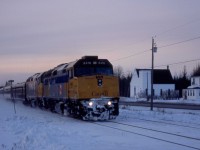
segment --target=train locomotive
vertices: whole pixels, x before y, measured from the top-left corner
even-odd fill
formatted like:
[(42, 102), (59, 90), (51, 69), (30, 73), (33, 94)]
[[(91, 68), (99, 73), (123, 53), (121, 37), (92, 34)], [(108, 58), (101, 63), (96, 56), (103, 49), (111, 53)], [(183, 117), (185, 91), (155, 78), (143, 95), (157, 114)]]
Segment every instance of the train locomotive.
[(61, 64), (54, 68), (49, 70), (42, 73), (37, 73), (32, 76), (28, 78), (24, 84), (17, 85), (13, 85), (10, 91), (13, 98), (24, 97), (24, 104), (29, 104), (32, 106), (37, 106), (48, 109), (52, 111), (57, 112), (63, 114), (68, 114), (72, 116), (80, 118), (84, 120), (102, 120), (115, 119), (119, 114), (119, 82), (117, 77), (113, 73), (113, 67), (111, 63), (106, 59), (99, 59), (98, 56), (84, 56), (82, 58), (72, 62)]

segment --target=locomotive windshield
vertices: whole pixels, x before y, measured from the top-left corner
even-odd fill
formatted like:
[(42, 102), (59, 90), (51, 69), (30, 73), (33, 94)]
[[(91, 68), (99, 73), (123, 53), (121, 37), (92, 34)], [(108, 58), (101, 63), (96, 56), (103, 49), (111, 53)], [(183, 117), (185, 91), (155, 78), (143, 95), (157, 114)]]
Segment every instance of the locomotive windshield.
[(113, 75), (113, 68), (109, 61), (105, 59), (90, 60), (86, 59), (80, 59), (82, 60), (78, 61), (74, 67), (74, 75), (76, 76), (93, 75), (101, 74), (104, 75)]
[(112, 75), (113, 73), (113, 72), (112, 68), (106, 67), (79, 67), (81, 68), (76, 68), (75, 71), (75, 76), (79, 76), (90, 75), (102, 74), (103, 75)]

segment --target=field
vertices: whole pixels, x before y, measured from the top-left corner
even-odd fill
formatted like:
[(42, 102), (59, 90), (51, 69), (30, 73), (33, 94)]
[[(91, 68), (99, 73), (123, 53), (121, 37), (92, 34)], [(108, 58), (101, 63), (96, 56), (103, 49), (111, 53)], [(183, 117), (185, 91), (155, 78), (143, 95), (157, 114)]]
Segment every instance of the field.
[(159, 109), (155, 108), (153, 112), (148, 108), (124, 106), (120, 106), (120, 114), (116, 119), (111, 121), (91, 122), (75, 119), (68, 116), (63, 116), (46, 110), (42, 110), (38, 108), (32, 108), (28, 106), (24, 106), (21, 101), (15, 102), (16, 114), (14, 110), (14, 104), (11, 100), (7, 100), (0, 96), (0, 149), (5, 150), (33, 150), (38, 149), (47, 150), (81, 150), (85, 149), (90, 150), (100, 150), (104, 149), (109, 150), (131, 150), (129, 149), (144, 150), (150, 149), (159, 150), (181, 150), (200, 149), (200, 110), (195, 111), (187, 110)]

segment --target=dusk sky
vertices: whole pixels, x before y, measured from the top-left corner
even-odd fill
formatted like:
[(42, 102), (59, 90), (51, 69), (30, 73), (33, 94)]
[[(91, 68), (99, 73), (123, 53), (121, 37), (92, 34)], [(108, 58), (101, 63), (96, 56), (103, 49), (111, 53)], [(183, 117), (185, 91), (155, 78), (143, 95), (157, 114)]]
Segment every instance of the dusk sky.
[[(0, 85), (5, 84), (6, 80), (14, 79), (17, 82), (25, 81), (27, 77), (35, 73), (45, 71), (58, 65), (59, 64), (69, 62), (80, 58), (85, 55), (97, 55), (101, 58), (105, 58), (110, 60), (114, 67), (119, 66), (123, 67), (124, 72), (133, 71), (134, 68), (151, 68), (151, 41), (154, 36), (159, 52), (155, 53), (155, 67), (164, 68), (169, 64), (173, 64), (169, 66), (173, 75), (182, 71), (185, 65), (189, 73), (200, 61), (200, 0), (106, 0), (14, 0), (0, 0)], [(190, 61), (192, 62), (176, 64), (174, 63)]]

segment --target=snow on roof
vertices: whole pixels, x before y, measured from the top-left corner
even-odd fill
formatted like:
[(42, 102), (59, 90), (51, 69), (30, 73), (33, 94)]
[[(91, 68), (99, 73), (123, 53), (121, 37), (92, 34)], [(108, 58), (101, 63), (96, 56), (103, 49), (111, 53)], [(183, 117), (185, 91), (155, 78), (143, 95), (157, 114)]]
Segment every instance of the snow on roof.
[(17, 87), (21, 87), (25, 86), (25, 82), (21, 82), (23, 83), (18, 83), (12, 86), (12, 87), (17, 88)]
[(35, 79), (41, 75), (41, 73), (37, 73), (28, 78), (31, 79), (29, 78)]
[(200, 86), (196, 85), (192, 85), (187, 88), (189, 89), (200, 89)]
[(70, 64), (67, 66), (67, 70), (68, 69), (74, 66), (74, 64), (79, 60), (74, 61), (67, 64)]
[(61, 71), (69, 64), (65, 63), (63, 64), (61, 64), (54, 68), (54, 72), (56, 69), (57, 71)]
[(194, 76), (190, 77), (192, 78), (199, 78), (200, 76), (200, 75), (196, 75)]

